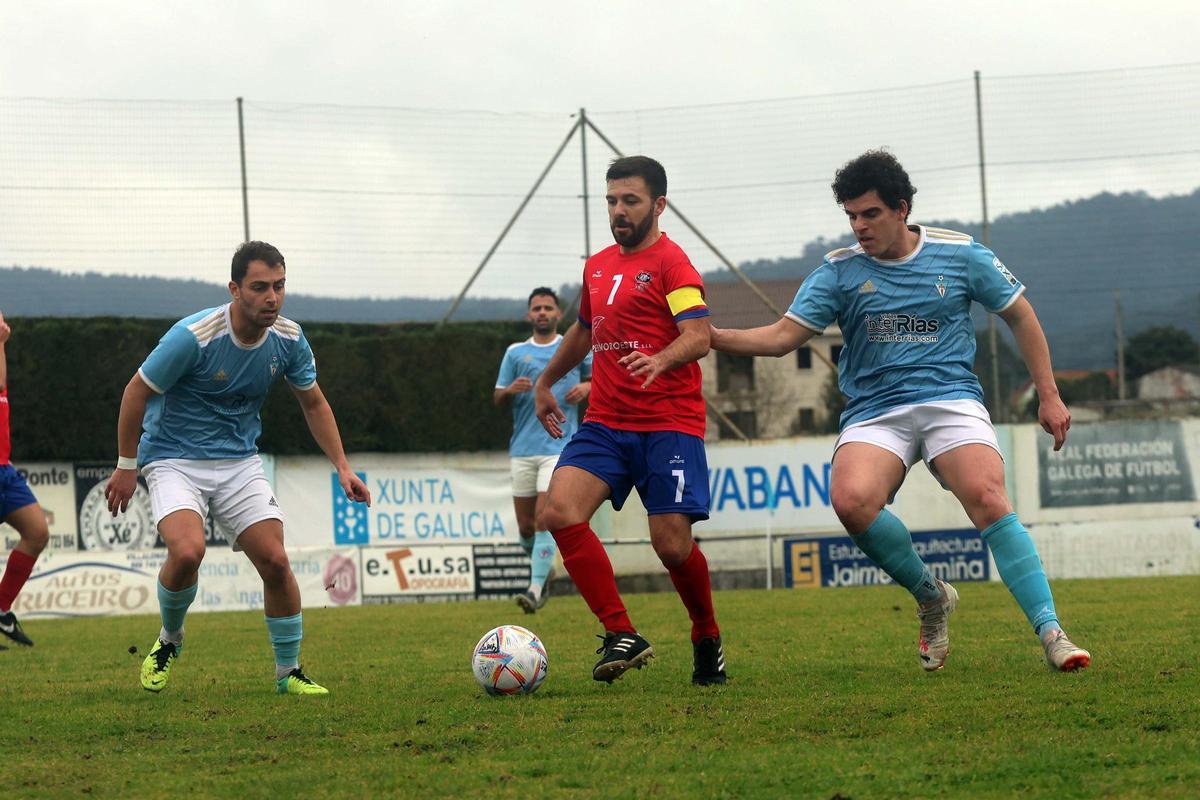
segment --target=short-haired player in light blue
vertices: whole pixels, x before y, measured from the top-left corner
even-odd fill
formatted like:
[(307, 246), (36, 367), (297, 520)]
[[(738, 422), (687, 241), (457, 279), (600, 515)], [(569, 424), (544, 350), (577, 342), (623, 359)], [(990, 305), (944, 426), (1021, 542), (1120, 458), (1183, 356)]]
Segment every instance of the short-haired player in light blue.
[(532, 388), (563, 340), (557, 329), (563, 314), (557, 294), (547, 287), (537, 287), (529, 295), (527, 318), (533, 328), (531, 338), (508, 347), (502, 360), (493, 397), (497, 406), (512, 398), (513, 431), (510, 441), (510, 458), (514, 507), (522, 545), (531, 556), (531, 578), (529, 587), (517, 597), (517, 603), (529, 614), (546, 605), (553, 562), (557, 549), (553, 536), (546, 530), (537, 530), (550, 480), (560, 453), (578, 427), (578, 405), (588, 397), (591, 385), (591, 354), (555, 384), (552, 390), (567, 418), (562, 439), (551, 438), (536, 416)]
[(858, 244), (831, 252), (804, 281), (786, 315), (773, 325), (747, 330), (713, 330), (711, 348), (741, 355), (783, 355), (797, 349), (836, 321), (845, 340), (839, 362), (839, 385), (847, 400), (833, 462), (830, 495), (835, 512), (859, 548), (917, 600), (920, 622), (919, 659), (928, 672), (942, 668), (949, 650), (948, 619), (959, 599), (953, 586), (935, 578), (914, 549), (908, 528), (886, 508), (913, 463), (922, 458), (943, 486), (953, 492), (988, 544), (1000, 575), (1041, 640), (1049, 666), (1068, 672), (1090, 665), (1090, 654), (1070, 642), (1059, 624), (1050, 588), (1032, 539), (1016, 517), (1006, 493), (1002, 457), (973, 367), (976, 337), (969, 310), (975, 301), (1008, 323), (1039, 393), (1039, 422), (1061, 449), (1071, 422), (1055, 383), (1047, 341), (1022, 284), (989, 249), (962, 233), (908, 224), (914, 190), (906, 172), (891, 153), (871, 150), (839, 169), (833, 184), (835, 197), (848, 217)]
[(246, 242), (234, 253), (229, 286), (232, 302), (181, 319), (162, 338), (124, 390), (118, 424), (118, 464), (105, 489), (111, 513), (124, 512), (136, 488), (138, 467), (146, 479), (158, 531), (167, 546), (167, 557), (159, 573), (158, 592), (162, 629), (140, 672), (142, 687), (152, 692), (163, 690), (182, 647), (186, 611), (196, 596), (199, 567), (205, 552), (204, 520), (210, 513), (252, 562), (262, 579), (266, 621), (276, 661), (275, 688), (280, 694), (328, 694), (303, 673), (299, 663), (302, 622), (300, 593), (284, 547), (283, 518), (255, 447), (262, 430), (259, 412), (272, 383), (283, 377), (298, 400), (312, 435), (334, 466), (347, 497), (370, 504), (370, 492), (348, 465), (334, 415), (317, 383), (314, 356), (299, 325), (281, 316), (286, 276), (285, 260), (276, 248), (263, 242)]

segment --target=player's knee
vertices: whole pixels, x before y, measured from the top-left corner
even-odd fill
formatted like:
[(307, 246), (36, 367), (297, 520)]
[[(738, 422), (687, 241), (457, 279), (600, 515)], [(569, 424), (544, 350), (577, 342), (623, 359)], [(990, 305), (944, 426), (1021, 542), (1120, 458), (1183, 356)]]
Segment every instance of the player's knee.
[(44, 550), (48, 543), (50, 534), (47, 526), (43, 518), (36, 524), (18, 532), (23, 543), (30, 549), (34, 551), (34, 555), (40, 554)]
[(879, 513), (882, 503), (862, 486), (851, 484), (835, 485), (831, 487), (830, 502), (838, 518), (847, 529), (853, 532), (865, 530)]
[(652, 545), (664, 568), (671, 569), (677, 568), (686, 562), (691, 553), (693, 542), (691, 537), (656, 541)]
[(988, 484), (971, 487), (963, 496), (964, 509), (978, 527), (985, 527), (1011, 512), (1011, 508), (1006, 494), (1001, 487)]
[(256, 563), (256, 567), (265, 584), (274, 584), (287, 580), (290, 573), (290, 564), (285, 550), (281, 547), (259, 557)]
[(171, 560), (175, 562), (179, 570), (189, 573), (197, 571), (202, 563), (205, 553), (205, 544), (201, 541), (197, 543), (180, 544), (174, 547), (170, 553)]
[[(569, 510), (562, 504), (555, 502), (548, 502), (535, 522), (535, 529), (553, 531), (560, 530), (578, 522), (569, 518)], [(534, 531), (531, 531), (529, 535), (533, 535)]]

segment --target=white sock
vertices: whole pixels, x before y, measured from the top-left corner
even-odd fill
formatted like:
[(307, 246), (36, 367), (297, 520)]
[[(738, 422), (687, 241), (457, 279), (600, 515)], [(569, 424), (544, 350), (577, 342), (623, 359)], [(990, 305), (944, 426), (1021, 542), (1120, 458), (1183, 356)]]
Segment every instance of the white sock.
[(181, 647), (184, 634), (183, 628), (173, 632), (169, 632), (164, 628), (160, 629), (159, 639), (164, 642), (174, 644), (177, 648)]
[(290, 674), (294, 669), (298, 668), (299, 664), (283, 665), (276, 664), (276, 680), (283, 678)]
[(542, 584), (533, 584), (532, 582), (528, 588), (528, 592), (532, 594), (535, 600), (540, 600), (542, 593)]

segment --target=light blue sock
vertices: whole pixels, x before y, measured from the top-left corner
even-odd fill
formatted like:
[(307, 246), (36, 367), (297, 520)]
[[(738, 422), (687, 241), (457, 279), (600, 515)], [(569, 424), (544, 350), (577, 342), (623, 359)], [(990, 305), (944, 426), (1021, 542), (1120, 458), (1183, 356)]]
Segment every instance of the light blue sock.
[(265, 617), (272, 646), (274, 650), (277, 669), (277, 678), (282, 677), (299, 665), (298, 659), (302, 637), (302, 612), (291, 616), (283, 617)]
[(181, 649), (183, 636), (184, 618), (189, 607), (194, 600), (197, 592), (198, 582), (187, 588), (177, 591), (172, 591), (165, 588), (161, 582), (157, 580), (157, 598), (159, 603), (162, 628), (160, 632), (160, 639), (174, 644)]
[(851, 536), (855, 543), (869, 558), (898, 584), (910, 591), (920, 604), (939, 599), (941, 592), (927, 566), (921, 559), (913, 547), (911, 535), (902, 521), (885, 508), (879, 514), (865, 532)]
[(1009, 513), (982, 531), (981, 536), (990, 549), (1001, 578), (1026, 615), (1036, 634), (1040, 636), (1052, 630), (1060, 629), (1050, 588), (1033, 540), (1018, 519), (1015, 513)]
[(539, 595), (548, 576), (557, 550), (557, 546), (552, 534), (548, 531), (538, 531), (533, 542), (533, 549), (531, 555), (531, 590), (535, 588)]

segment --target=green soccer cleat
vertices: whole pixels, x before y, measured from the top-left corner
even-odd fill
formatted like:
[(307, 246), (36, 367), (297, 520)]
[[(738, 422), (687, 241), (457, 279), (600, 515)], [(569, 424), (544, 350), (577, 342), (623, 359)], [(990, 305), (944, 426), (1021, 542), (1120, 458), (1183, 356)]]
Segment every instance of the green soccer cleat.
[(149, 654), (143, 662), (140, 675), (142, 687), (146, 690), (157, 693), (162, 691), (166, 686), (170, 673), (172, 665), (178, 657), (179, 650), (175, 644), (157, 640)]
[(328, 690), (314, 682), (302, 672), (302, 668), (298, 666), (287, 675), (276, 680), (276, 689), (278, 694), (319, 695), (328, 695)]

